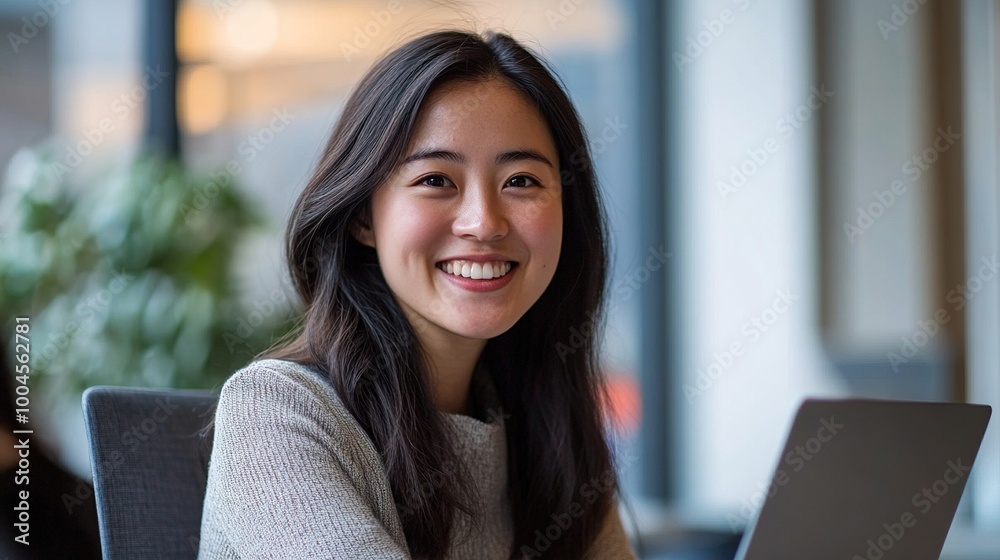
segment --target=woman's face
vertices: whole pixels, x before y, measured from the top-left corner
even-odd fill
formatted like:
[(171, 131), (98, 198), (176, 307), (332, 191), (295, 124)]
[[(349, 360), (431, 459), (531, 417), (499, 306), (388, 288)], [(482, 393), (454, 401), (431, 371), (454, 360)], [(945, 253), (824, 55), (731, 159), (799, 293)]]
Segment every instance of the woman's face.
[(505, 82), (497, 79), (486, 82), (448, 84), (430, 92), (421, 109), (402, 165), (373, 195), (371, 229), (354, 229), (357, 240), (375, 249), (386, 281), (421, 339), (431, 336), (488, 339), (509, 330), (537, 300), (551, 281), (560, 255), (563, 223), (557, 151), (544, 119), (528, 99)]

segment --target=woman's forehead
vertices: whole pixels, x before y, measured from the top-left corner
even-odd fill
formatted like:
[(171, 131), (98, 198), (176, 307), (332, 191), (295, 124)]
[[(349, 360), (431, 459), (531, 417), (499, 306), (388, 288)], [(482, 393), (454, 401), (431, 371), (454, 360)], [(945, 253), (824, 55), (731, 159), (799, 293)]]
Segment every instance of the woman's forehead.
[(557, 153), (555, 143), (544, 117), (528, 97), (503, 79), (476, 82), (454, 82), (436, 88), (427, 96), (416, 121), (408, 153), (429, 148), (445, 149), (459, 153), (482, 150), (493, 152), (521, 149), (534, 150), (555, 158)]

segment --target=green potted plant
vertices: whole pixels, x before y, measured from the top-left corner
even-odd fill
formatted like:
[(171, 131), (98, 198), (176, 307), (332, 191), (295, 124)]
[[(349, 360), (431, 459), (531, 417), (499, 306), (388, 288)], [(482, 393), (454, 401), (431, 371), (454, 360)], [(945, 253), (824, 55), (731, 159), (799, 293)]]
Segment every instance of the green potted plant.
[(43, 150), (26, 150), (15, 156), (0, 194), (0, 305), (11, 321), (18, 316), (31, 318), (32, 388), (69, 395), (95, 384), (161, 387), (212, 388), (290, 329), (291, 300), (276, 292), (266, 301), (242, 304), (232, 288), (234, 255), (246, 234), (263, 223), (223, 170), (206, 177), (187, 172), (179, 163), (144, 155), (83, 185), (72, 185), (64, 168)]

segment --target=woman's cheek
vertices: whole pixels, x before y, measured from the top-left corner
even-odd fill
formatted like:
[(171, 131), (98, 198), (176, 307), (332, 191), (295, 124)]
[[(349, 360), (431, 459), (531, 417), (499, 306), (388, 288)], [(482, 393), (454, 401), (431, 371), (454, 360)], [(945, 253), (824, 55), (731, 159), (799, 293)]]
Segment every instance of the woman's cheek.
[(540, 260), (553, 269), (558, 261), (561, 247), (563, 224), (561, 202), (556, 200), (549, 202), (543, 206), (536, 206), (526, 213), (521, 229), (524, 240), (530, 247), (533, 254)]
[(554, 218), (554, 214), (558, 213), (561, 217), (562, 207), (562, 202), (559, 190), (548, 188), (544, 188), (533, 197), (525, 199), (517, 208), (520, 212), (520, 220), (525, 223), (546, 222), (551, 223)]
[(392, 243), (403, 244), (415, 249), (430, 248), (427, 247), (449, 231), (449, 223), (447, 219), (433, 208), (415, 201), (407, 201), (407, 203), (395, 204), (387, 217), (386, 226), (392, 239)]

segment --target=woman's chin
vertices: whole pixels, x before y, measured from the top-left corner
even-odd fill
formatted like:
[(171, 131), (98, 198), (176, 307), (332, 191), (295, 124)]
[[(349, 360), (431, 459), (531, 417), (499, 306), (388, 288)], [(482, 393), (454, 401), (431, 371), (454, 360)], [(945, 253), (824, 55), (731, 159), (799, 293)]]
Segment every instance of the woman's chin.
[(454, 325), (451, 331), (455, 334), (464, 338), (479, 340), (488, 340), (506, 332), (513, 326), (514, 322), (493, 322), (489, 324), (461, 325)]

